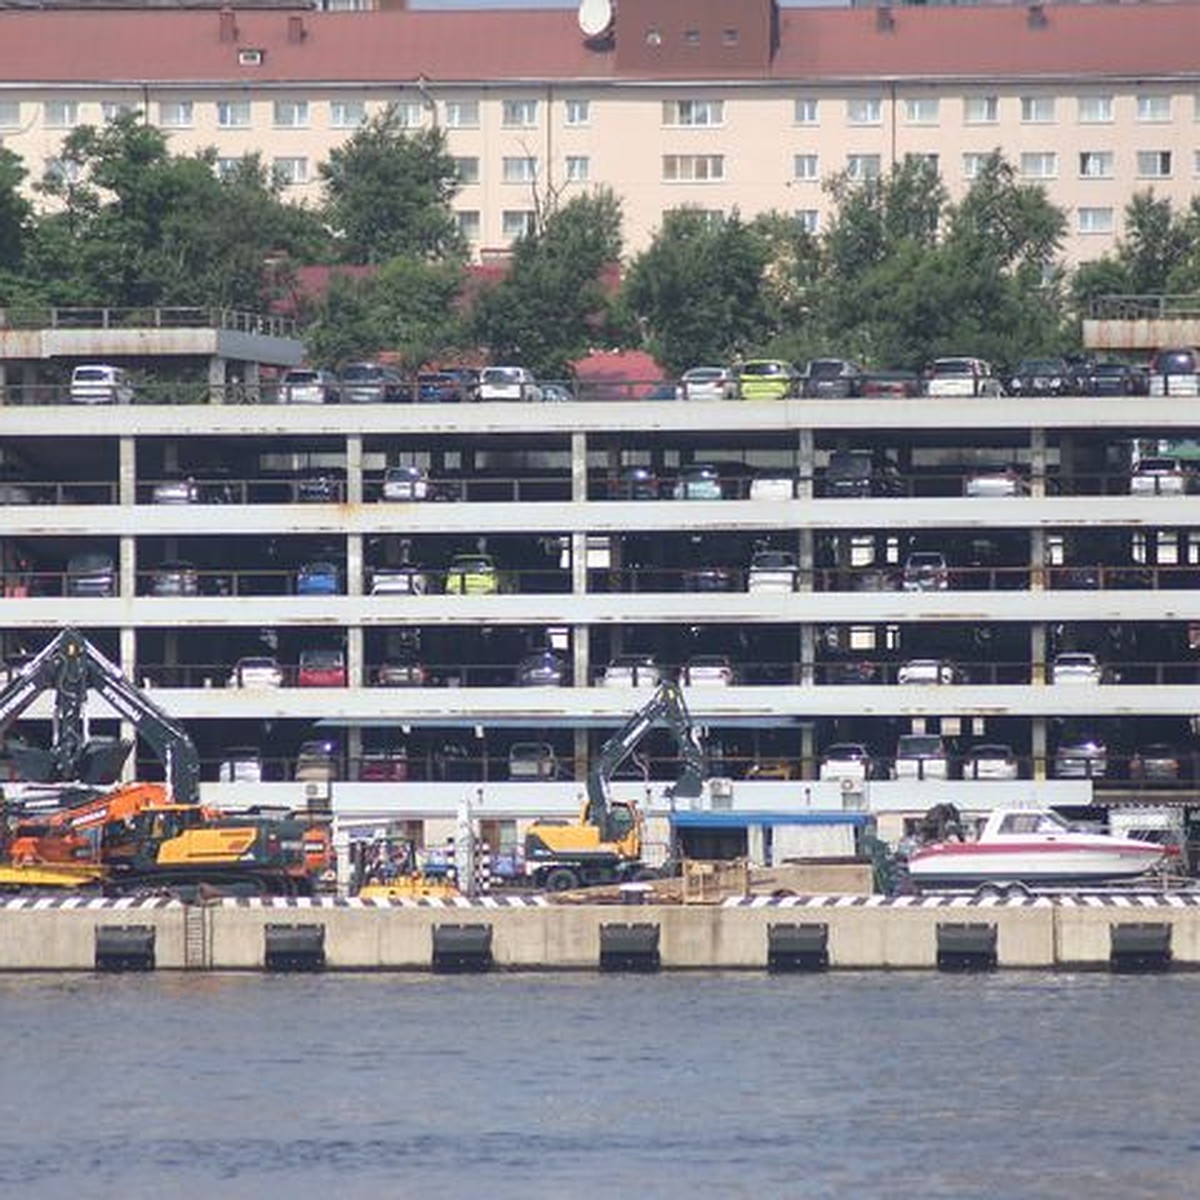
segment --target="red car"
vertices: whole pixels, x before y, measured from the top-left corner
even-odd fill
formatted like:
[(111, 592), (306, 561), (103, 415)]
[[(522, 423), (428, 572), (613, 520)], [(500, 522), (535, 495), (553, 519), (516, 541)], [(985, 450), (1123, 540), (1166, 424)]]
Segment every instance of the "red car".
[(320, 648), (304, 650), (300, 653), (296, 684), (301, 687), (347, 687), (347, 670), (344, 652), (339, 649)]

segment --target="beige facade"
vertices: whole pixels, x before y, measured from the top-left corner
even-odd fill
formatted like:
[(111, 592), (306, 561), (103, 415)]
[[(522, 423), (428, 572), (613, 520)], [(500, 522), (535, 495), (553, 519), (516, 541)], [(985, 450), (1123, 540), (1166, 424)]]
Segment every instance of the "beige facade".
[(723, 82), (608, 80), (378, 84), (238, 80), (225, 83), (83, 84), (0, 84), (0, 144), (22, 156), (33, 180), (55, 163), (63, 136), (74, 124), (97, 124), (124, 108), (136, 108), (167, 133), (177, 154), (214, 147), (223, 163), (255, 151), (278, 170), (296, 202), (314, 204), (321, 199), (318, 166), (362, 121), (392, 103), (413, 126), (440, 124), (464, 178), (454, 205), (478, 257), (507, 246), (549, 194), (565, 197), (594, 185), (609, 185), (625, 203), (627, 249), (632, 253), (646, 247), (666, 211), (683, 205), (747, 217), (770, 209), (793, 214), (813, 229), (825, 227), (832, 210), (823, 182), (843, 169), (871, 176), (912, 155), (934, 156), (952, 197), (961, 197), (981, 159), (997, 148), (1068, 214), (1066, 258), (1076, 262), (1098, 257), (1122, 234), (1123, 209), (1135, 192), (1150, 189), (1182, 210), (1200, 187), (1200, 65), (1194, 78), (1124, 80), (1076, 78), (1040, 81), (971, 78), (878, 84), (837, 81), (799, 85), (760, 79)]

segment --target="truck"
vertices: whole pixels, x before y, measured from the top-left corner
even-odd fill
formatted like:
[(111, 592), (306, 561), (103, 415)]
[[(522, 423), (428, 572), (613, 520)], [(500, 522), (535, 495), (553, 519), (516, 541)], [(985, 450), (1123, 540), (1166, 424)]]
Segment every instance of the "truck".
[[(15, 890), (92, 887), (114, 895), (149, 888), (222, 887), (287, 894), (308, 893), (333, 864), (328, 829), (298, 814), (270, 814), (254, 809), (226, 813), (199, 804), (199, 756), (187, 732), (146, 695), (76, 629), (64, 629), (0, 688), (0, 735), (4, 735), (43, 692), (54, 691), (54, 735), (48, 749), (10, 741), (8, 751), (24, 778), (42, 785), (58, 802), (49, 807), (6, 798), (0, 829), (0, 888)], [(145, 739), (165, 767), (166, 782), (116, 782), (132, 743), (88, 736), (85, 712), (89, 692), (95, 692)]]
[(609, 790), (613, 775), (659, 723), (666, 726), (673, 736), (683, 762), (682, 774), (664, 793), (669, 800), (698, 798), (702, 793), (707, 772), (705, 750), (694, 726), (681, 688), (677, 681), (661, 681), (652, 695), (604, 745), (589, 769), (584, 802), (577, 820), (542, 819), (533, 823), (525, 834), (524, 857), (527, 880), (551, 892), (567, 891), (583, 885), (610, 884), (651, 878), (659, 874), (643, 862), (644, 816), (634, 802), (613, 800)]

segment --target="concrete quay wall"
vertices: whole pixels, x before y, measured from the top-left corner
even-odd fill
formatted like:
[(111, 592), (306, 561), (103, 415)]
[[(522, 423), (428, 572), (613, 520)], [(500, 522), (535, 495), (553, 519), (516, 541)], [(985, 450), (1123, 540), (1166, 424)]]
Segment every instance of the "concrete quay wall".
[(1000, 968), (1109, 968), (1123, 947), (1158, 949), (1158, 965), (1200, 968), (1200, 895), (1183, 897), (1143, 897), (1119, 902), (1105, 896), (982, 901), (912, 898), (815, 897), (705, 905), (557, 905), (510, 902), (472, 903), (234, 902), (190, 906), (173, 901), (10, 901), (0, 907), (0, 971), (91, 971), (101, 964), (101, 948), (144, 952), (148, 961), (126, 964), (172, 970), (263, 970), (281, 945), (317, 955), (306, 964), (332, 970), (429, 970), (437, 968), (439, 950), (463, 937), (484, 955), (472, 965), (515, 970), (597, 970), (612, 949), (633, 953), (634, 964), (662, 969), (762, 969), (779, 964), (772, 952), (798, 942), (820, 952), (815, 962), (833, 969), (931, 969), (943, 964), (944, 951), (967, 947)]

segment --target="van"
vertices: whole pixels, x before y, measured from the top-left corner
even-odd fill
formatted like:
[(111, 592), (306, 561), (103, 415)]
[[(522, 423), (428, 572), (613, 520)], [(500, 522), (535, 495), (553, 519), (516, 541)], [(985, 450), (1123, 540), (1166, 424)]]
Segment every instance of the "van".
[(1200, 394), (1200, 350), (1189, 347), (1176, 347), (1157, 350), (1149, 366), (1149, 395), (1154, 396), (1182, 396), (1195, 397)]
[(73, 369), (68, 397), (72, 403), (85, 404), (133, 403), (134, 389), (128, 374), (123, 368), (107, 364), (80, 364)]

